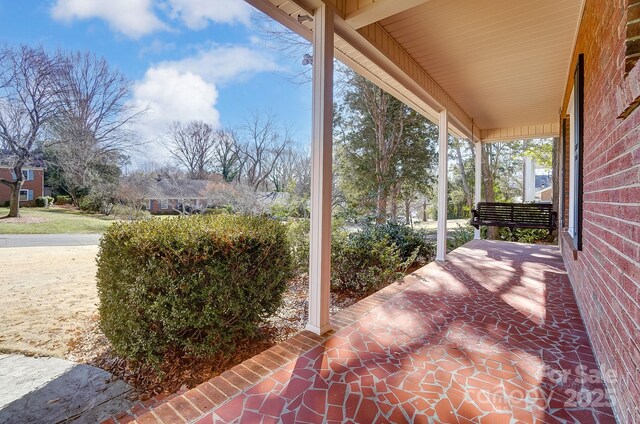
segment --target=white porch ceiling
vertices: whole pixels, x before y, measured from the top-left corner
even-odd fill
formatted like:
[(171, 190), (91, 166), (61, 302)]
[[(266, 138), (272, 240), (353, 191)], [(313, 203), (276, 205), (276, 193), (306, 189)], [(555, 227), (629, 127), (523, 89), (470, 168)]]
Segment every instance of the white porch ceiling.
[(505, 128), (558, 122), (558, 110), (562, 101), (582, 5), (582, 0), (432, 0), (383, 20), (380, 24), (413, 58), (462, 108), (482, 129)]
[[(297, 15), (310, 13), (321, 1), (330, 5), (336, 12), (336, 54), (339, 59), (436, 122), (438, 113), (444, 107), (451, 113), (451, 130), (458, 136), (470, 136), (472, 120), (475, 137), (490, 140), (501, 140), (555, 136), (559, 133), (558, 114), (569, 72), (569, 66), (584, 0), (246, 0), (304, 37), (310, 39), (311, 24), (297, 22)], [(368, 24), (376, 16), (383, 20)]]

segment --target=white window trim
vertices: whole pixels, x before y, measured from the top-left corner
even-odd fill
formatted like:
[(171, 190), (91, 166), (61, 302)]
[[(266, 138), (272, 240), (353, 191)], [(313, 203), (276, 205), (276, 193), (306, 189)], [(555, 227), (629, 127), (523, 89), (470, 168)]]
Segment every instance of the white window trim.
[(35, 178), (34, 171), (30, 169), (23, 169), (22, 172), (24, 181), (33, 181)]
[[(20, 201), (29, 201), (29, 189), (20, 189), (19, 200)], [(23, 192), (25, 192), (25, 199), (21, 198), (23, 197)]]
[(169, 200), (167, 199), (161, 199), (160, 204), (160, 209), (166, 210), (169, 209)]

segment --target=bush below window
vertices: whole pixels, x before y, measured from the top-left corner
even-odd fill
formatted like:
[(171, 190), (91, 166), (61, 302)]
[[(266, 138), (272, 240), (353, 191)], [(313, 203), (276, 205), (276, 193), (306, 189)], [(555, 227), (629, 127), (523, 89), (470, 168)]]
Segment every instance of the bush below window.
[(291, 257), (285, 229), (280, 223), (262, 218), (222, 215), (207, 215), (112, 224), (102, 238), (99, 249), (97, 278), (100, 301), (100, 327), (119, 355), (147, 363), (156, 363), (167, 355), (184, 355), (202, 356), (223, 352), (241, 339), (255, 335), (260, 322), (278, 308), (291, 273)]

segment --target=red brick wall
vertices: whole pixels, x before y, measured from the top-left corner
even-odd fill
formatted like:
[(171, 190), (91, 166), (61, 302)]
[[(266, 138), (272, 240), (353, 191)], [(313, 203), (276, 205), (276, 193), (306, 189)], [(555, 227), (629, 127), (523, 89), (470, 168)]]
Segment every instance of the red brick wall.
[[(627, 61), (625, 41), (627, 26), (626, 7), (631, 3), (640, 3), (640, 0), (587, 0), (579, 32), (572, 70), (578, 53), (585, 54), (584, 119), (584, 186), (583, 249), (574, 260), (570, 245), (565, 237), (561, 243), (565, 262), (600, 365), (609, 389), (615, 398), (614, 408), (620, 423), (640, 422), (640, 109), (635, 109), (624, 119), (618, 118), (637, 95), (640, 85), (640, 63), (625, 77)], [(565, 109), (571, 88), (571, 81), (565, 97)]]
[[(44, 184), (44, 172), (41, 168), (34, 170), (34, 181), (24, 181), (22, 188), (23, 189), (33, 190), (34, 193), (32, 202), (19, 202), (23, 206), (35, 206), (35, 198), (43, 196)], [(10, 188), (4, 184), (0, 184), (0, 206), (4, 206), (5, 202), (10, 200)], [(3, 178), (7, 180), (11, 180), (13, 179), (10, 168), (0, 168), (0, 178)]]

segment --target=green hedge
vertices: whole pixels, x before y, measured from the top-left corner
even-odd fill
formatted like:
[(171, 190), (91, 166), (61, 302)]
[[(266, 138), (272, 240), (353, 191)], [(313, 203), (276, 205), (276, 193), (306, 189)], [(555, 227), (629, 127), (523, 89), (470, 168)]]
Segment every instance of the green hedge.
[(225, 215), (210, 215), (160, 219), (111, 225), (100, 241), (97, 278), (100, 301), (100, 327), (119, 355), (149, 363), (158, 363), (166, 354), (208, 355), (229, 349), (240, 339), (254, 335), (261, 321), (277, 310), (291, 274), (291, 257), (284, 227), (280, 223), (262, 218)]
[(55, 204), (58, 205), (65, 205), (70, 204), (72, 203), (72, 199), (71, 196), (65, 195), (56, 195), (54, 199), (55, 199)]
[(46, 197), (37, 197), (35, 201), (37, 207), (48, 207), (49, 205), (49, 199)]
[(511, 241), (515, 241), (523, 243), (540, 243), (550, 240), (549, 231), (545, 229), (534, 229), (518, 228), (514, 230), (513, 235), (509, 228), (499, 227), (499, 236), (501, 240)]
[(336, 290), (352, 292), (363, 294), (369, 294), (402, 277), (406, 268), (414, 262), (415, 256), (404, 261), (400, 249), (387, 237), (380, 239), (371, 236), (370, 232), (357, 232), (349, 234), (343, 231), (334, 231), (332, 235), (332, 274), (331, 278), (332, 288)]
[[(433, 242), (427, 240), (427, 232), (395, 224), (371, 224), (350, 233), (339, 228), (332, 228), (332, 287), (336, 290), (365, 294), (370, 293), (400, 278), (409, 266), (416, 262), (428, 262), (432, 260), (435, 249)], [(309, 266), (309, 220), (293, 220), (287, 224), (287, 234), (291, 248), (295, 270), (299, 273), (307, 273)]]
[(428, 241), (428, 232), (425, 230), (414, 229), (408, 226), (391, 223), (385, 224), (370, 224), (365, 226), (362, 230), (364, 237), (373, 241), (379, 241), (386, 240), (394, 244), (399, 250), (400, 256), (404, 262), (413, 257), (424, 262), (430, 262), (435, 255), (435, 246), (433, 242)]

